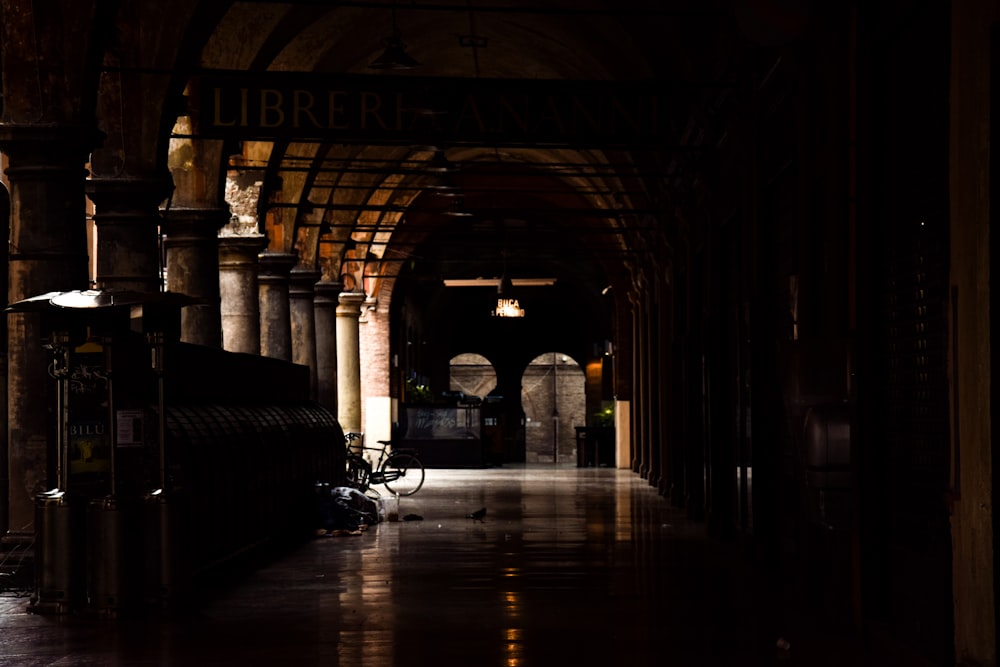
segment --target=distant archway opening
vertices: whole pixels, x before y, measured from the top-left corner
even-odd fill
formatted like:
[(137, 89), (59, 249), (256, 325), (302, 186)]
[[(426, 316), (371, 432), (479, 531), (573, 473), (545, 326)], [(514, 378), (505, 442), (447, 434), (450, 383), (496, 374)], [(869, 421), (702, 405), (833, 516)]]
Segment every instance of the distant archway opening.
[(469, 353), (464, 353), (455, 356), (450, 360), (449, 379), (449, 388), (451, 392), (460, 392), (468, 397), (484, 398), (497, 387), (497, 374), (491, 362), (485, 357), (479, 354)]
[(522, 377), (521, 401), (525, 415), (525, 463), (577, 463), (576, 426), (586, 426), (585, 373), (576, 361), (567, 355), (559, 352), (550, 352), (537, 356), (526, 368)]

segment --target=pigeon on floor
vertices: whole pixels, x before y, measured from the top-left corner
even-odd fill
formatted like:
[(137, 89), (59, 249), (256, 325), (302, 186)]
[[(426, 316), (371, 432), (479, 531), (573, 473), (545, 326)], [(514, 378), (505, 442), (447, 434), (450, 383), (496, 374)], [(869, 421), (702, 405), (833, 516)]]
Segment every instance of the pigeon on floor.
[(465, 516), (468, 518), (473, 519), (474, 522), (477, 521), (483, 522), (485, 516), (487, 511), (485, 507), (480, 509)]

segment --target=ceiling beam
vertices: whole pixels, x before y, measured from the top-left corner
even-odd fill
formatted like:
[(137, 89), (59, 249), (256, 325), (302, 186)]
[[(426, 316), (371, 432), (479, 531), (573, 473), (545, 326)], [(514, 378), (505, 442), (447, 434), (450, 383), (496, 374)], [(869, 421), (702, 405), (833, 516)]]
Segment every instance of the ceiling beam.
[[(617, 209), (569, 207), (554, 204), (550, 207), (530, 206), (492, 206), (484, 207), (468, 206), (459, 208), (470, 217), (489, 220), (499, 217), (517, 217), (525, 215), (554, 215), (569, 217), (588, 217), (614, 219), (630, 215), (657, 215), (662, 212), (654, 209), (625, 208)], [(435, 214), (445, 217), (455, 215), (454, 211), (444, 207), (426, 207), (417, 205), (371, 204), (317, 204), (305, 202), (295, 203), (276, 203), (267, 204), (268, 209), (280, 208), (314, 210), (318, 209), (337, 211), (415, 214)], [(306, 226), (323, 226), (325, 223), (312, 223)]]
[(395, 2), (356, 0), (240, 0), (240, 4), (262, 4), (338, 8), (342, 7), (393, 10), (411, 12), (457, 13), (466, 16), (470, 14), (514, 14), (552, 16), (612, 16), (663, 17), (718, 20), (727, 17), (721, 12), (701, 7), (694, 8), (691, 3), (683, 3), (682, 7), (661, 2), (649, 3), (637, 3), (633, 6), (625, 6), (621, 3), (615, 3), (609, 7), (597, 7), (591, 8), (544, 6), (528, 3), (521, 5), (477, 5), (473, 8), (466, 2), (446, 3), (428, 3), (399, 5)]

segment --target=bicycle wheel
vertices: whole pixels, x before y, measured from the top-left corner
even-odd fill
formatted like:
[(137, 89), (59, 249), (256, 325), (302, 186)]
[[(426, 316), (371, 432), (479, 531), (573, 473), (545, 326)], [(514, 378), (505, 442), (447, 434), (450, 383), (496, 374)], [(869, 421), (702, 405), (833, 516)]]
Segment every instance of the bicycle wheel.
[(368, 489), (370, 482), (370, 467), (365, 459), (356, 455), (349, 455), (347, 458), (346, 485), (364, 492)]
[(418, 458), (411, 454), (405, 453), (391, 454), (381, 468), (385, 479), (384, 485), (388, 490), (401, 496), (413, 495), (422, 487), (425, 477), (425, 468)]

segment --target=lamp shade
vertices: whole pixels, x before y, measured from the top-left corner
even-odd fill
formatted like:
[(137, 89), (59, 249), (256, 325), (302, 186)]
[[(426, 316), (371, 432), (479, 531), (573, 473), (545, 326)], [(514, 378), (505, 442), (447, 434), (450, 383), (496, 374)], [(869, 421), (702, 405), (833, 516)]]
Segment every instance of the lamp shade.
[(384, 40), (385, 49), (379, 57), (369, 63), (368, 67), (372, 69), (393, 70), (408, 70), (419, 66), (421, 64), (406, 53), (406, 45), (400, 38), (398, 34), (394, 34)]

